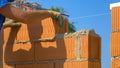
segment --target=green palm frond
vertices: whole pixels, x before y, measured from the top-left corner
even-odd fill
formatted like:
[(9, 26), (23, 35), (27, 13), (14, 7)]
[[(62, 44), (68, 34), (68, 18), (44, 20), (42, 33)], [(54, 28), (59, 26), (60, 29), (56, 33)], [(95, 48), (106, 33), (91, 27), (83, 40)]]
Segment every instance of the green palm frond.
[(60, 7), (52, 7), (49, 9), (57, 12), (64, 13), (64, 11), (65, 13), (64, 8)]
[[(76, 29), (74, 25), (74, 22), (69, 23), (71, 22), (69, 22), (68, 29), (68, 33), (71, 33), (76, 32)], [(50, 10), (58, 12), (63, 13), (65, 12), (63, 8), (57, 7), (51, 7), (51, 9)]]
[(74, 22), (70, 23), (69, 22), (68, 29), (68, 33), (71, 33), (76, 32), (76, 29), (74, 25)]

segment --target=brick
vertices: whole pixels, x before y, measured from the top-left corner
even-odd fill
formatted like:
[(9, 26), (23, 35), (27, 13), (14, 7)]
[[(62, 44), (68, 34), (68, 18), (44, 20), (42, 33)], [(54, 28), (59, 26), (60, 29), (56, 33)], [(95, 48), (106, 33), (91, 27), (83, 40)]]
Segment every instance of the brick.
[(15, 65), (10, 65), (3, 63), (5, 64), (0, 64), (0, 68), (15, 68)]
[(24, 43), (26, 44), (5, 44), (3, 48), (3, 53), (4, 61), (7, 62), (21, 62), (25, 61), (26, 62), (33, 61), (34, 59), (34, 44), (28, 43)]
[[(65, 25), (61, 27), (59, 25), (57, 20), (56, 22), (56, 20), (49, 17), (50, 18), (43, 19), (42, 21), (38, 20), (35, 24), (26, 24), (22, 23), (22, 26), (19, 28), (14, 27), (16, 28), (8, 28), (4, 29), (4, 38), (6, 42), (11, 35), (9, 34), (16, 34), (16, 37), (14, 37), (18, 40), (27, 40), (31, 39), (46, 38), (55, 36), (56, 33), (61, 33), (59, 34), (64, 33), (68, 31), (68, 21), (69, 20), (65, 19), (65, 24), (64, 22)], [(16, 32), (13, 32), (14, 31)]]
[(113, 8), (112, 9), (112, 31), (120, 30), (120, 7), (115, 7)]
[[(55, 30), (56, 33), (64, 33), (68, 31), (68, 19), (66, 17), (64, 20), (64, 26), (62, 27), (60, 27), (58, 21), (56, 19), (52, 19), (51, 17), (47, 18), (46, 18), (40, 21), (41, 20), (37, 20), (35, 21), (41, 23), (41, 24), (43, 27), (43, 29), (44, 33), (49, 32), (54, 33), (50, 31), (48, 31), (49, 29), (48, 28), (51, 27), (54, 29), (49, 28), (52, 30)], [(31, 11), (33, 9), (31, 8), (26, 6), (22, 6), (22, 8), (26, 8), (28, 10), (26, 11)], [(46, 26), (47, 27), (47, 31), (45, 30), (44, 30), (44, 26), (46, 30)]]
[(3, 62), (5, 61), (0, 61), (0, 68), (15, 68), (15, 64), (9, 63)]
[(118, 6), (114, 7), (116, 6), (113, 7), (111, 13), (112, 11), (112, 28), (111, 39), (110, 44), (111, 48), (110, 46), (110, 52), (112, 57), (111, 60), (112, 60), (111, 63), (111, 68), (120, 68), (120, 58), (118, 58), (120, 55), (120, 41), (119, 43), (120, 37), (120, 6)]
[(88, 61), (83, 61), (79, 62), (59, 62), (55, 63), (55, 68), (88, 68)]
[[(16, 35), (16, 40), (29, 40), (31, 37), (31, 33), (29, 32), (31, 32), (29, 28), (28, 29), (28, 25), (24, 24), (20, 25), (23, 27), (20, 27)], [(39, 33), (39, 32), (38, 31), (38, 33)]]
[(18, 40), (28, 40), (29, 38), (29, 34), (27, 30), (26, 31), (27, 27), (26, 24), (22, 24), (22, 27), (18, 28), (20, 27), (16, 28), (18, 27), (8, 28), (4, 29), (4, 39), (5, 43), (4, 41), (3, 54), (4, 62), (18, 62), (29, 61), (33, 61), (34, 59), (34, 44), (32, 43), (18, 44), (13, 43)]
[(119, 68), (120, 66), (120, 58), (112, 58), (111, 64), (111, 68)]
[(54, 68), (54, 67), (53, 63), (42, 63), (40, 64), (24, 64), (16, 65), (16, 68)]
[[(35, 54), (36, 60), (45, 60), (60, 59), (68, 59), (83, 58), (89, 58), (100, 59), (101, 57), (101, 38), (96, 36), (81, 36), (80, 39), (82, 40), (77, 41), (77, 38), (76, 37), (61, 39), (56, 39), (56, 41), (50, 42), (46, 42), (36, 43), (35, 48)], [(75, 45), (78, 43), (76, 42), (80, 42), (80, 45)], [(77, 47), (80, 46), (80, 48)], [(80, 54), (79, 52), (80, 50)], [(79, 55), (81, 56), (78, 56)]]
[(81, 40), (80, 49), (81, 53), (80, 58), (93, 58), (100, 59), (101, 57), (101, 41), (100, 37), (96, 36), (81, 36)]
[(89, 61), (88, 64), (88, 68), (101, 68), (101, 62), (97, 61)]
[[(35, 60), (52, 60), (56, 60), (65, 59), (63, 60), (69, 59), (73, 59), (71, 60), (78, 58), (98, 58), (96, 59), (101, 58), (100, 55), (101, 52), (100, 41), (101, 40), (100, 37), (88, 35), (83, 35), (81, 34), (79, 38), (78, 36), (80, 35), (75, 36), (77, 35), (74, 36), (74, 34), (69, 37), (56, 38), (54, 41), (38, 42), (33, 42), (35, 43), (29, 42), (22, 44), (23, 43), (16, 44), (12, 43), (17, 40), (24, 40), (29, 39), (31, 40), (45, 37), (49, 37), (53, 35), (53, 36), (56, 34), (50, 34), (48, 33), (46, 28), (43, 29), (43, 32), (44, 33), (39, 32), (42, 31), (37, 29), (39, 29), (39, 25), (38, 24), (30, 25), (30, 24), (26, 26), (25, 24), (22, 24), (22, 27), (18, 29), (8, 28), (5, 31), (5, 32), (10, 31), (10, 33), (5, 34), (6, 36), (6, 41), (3, 48), (3, 56), (5, 60), (3, 61), (7, 63), (14, 62), (14, 64), (20, 63), (22, 62), (26, 63), (27, 62), (31, 62)], [(35, 67), (37, 68), (42, 66), (43, 65), (39, 64), (39, 66), (35, 64), (25, 64), (27, 65), (21, 64), (20, 66), (20, 64), (16, 66), (19, 68)], [(79, 64), (83, 65), (84, 63), (80, 64), (82, 63), (73, 62), (72, 64), (76, 66), (76, 67), (80, 67)], [(45, 66), (47, 68), (46, 66), (50, 66), (45, 64), (43, 67)], [(67, 63), (65, 62), (67, 66), (67, 64), (71, 64), (72, 63)], [(46, 25), (44, 24), (45, 26), (49, 24), (48, 22)], [(63, 64), (63, 63), (60, 62), (60, 64)], [(47, 33), (44, 32), (46, 30)], [(85, 67), (82, 68), (86, 68), (86, 64)], [(59, 28), (57, 27), (56, 27), (57, 29)], [(41, 35), (44, 34), (45, 33), (45, 35)], [(88, 65), (90, 64), (88, 63), (87, 63)], [(59, 63), (58, 65), (60, 66)], [(65, 65), (61, 65), (63, 66)], [(94, 66), (93, 64), (92, 66)], [(67, 67), (66, 65), (65, 67)], [(81, 40), (78, 40), (79, 39)], [(39, 67), (36, 67), (37, 66)]]
[(55, 68), (101, 68), (101, 66), (100, 62), (92, 61), (75, 61), (71, 62), (59, 62), (55, 63)]
[(88, 58), (89, 54), (88, 51), (89, 47), (88, 49), (89, 41), (89, 40), (88, 36), (82, 36), (81, 39), (80, 43), (81, 41), (80, 45), (80, 49), (81, 53), (80, 58)]
[[(7, 28), (3, 31), (6, 32), (8, 31), (9, 32), (4, 34), (5, 39), (4, 37), (5, 40), (3, 48), (3, 57), (5, 60), (3, 61), (8, 62), (14, 62), (29, 61), (33, 61), (34, 59), (34, 44), (29, 42), (30, 43), (20, 44), (15, 44), (14, 42), (17, 40), (23, 40), (26, 38), (24, 37), (20, 38), (22, 37), (18, 38), (17, 37), (17, 36), (19, 32), (19, 30), (22, 28)], [(24, 35), (26, 36), (25, 33)], [(20, 34), (19, 36), (21, 36)]]
[(65, 25), (62, 27), (61, 28), (58, 24), (58, 21), (55, 20), (51, 18), (47, 18), (45, 19), (41, 20), (43, 21), (38, 21), (38, 23), (33, 24), (29, 24), (25, 25), (27, 24), (22, 24), (22, 26), (19, 31), (18, 34), (17, 38), (18, 37), (21, 37), (23, 39), (29, 39), (29, 37), (34, 39), (41, 38), (46, 38), (55, 36), (56, 33), (64, 33), (68, 31), (67, 29), (68, 25), (67, 27), (68, 22), (66, 18), (65, 21)]
[(111, 56), (120, 56), (120, 46), (119, 43), (120, 45), (119, 39), (120, 41), (120, 32), (115, 32), (111, 34)]
[[(61, 59), (69, 59), (84, 58), (89, 58), (100, 59), (101, 57), (101, 38), (98, 36), (87, 35), (83, 35), (79, 37), (80, 39), (79, 41), (77, 37), (78, 36), (68, 37), (70, 38), (66, 37), (64, 38), (66, 39), (60, 38), (62, 39), (56, 39), (55, 41), (51, 42), (47, 42), (35, 43), (35, 54), (36, 60), (46, 60)], [(78, 44), (79, 43), (81, 44)]]
[(35, 43), (35, 56), (36, 58), (34, 59), (39, 60), (48, 60), (63, 59), (75, 59), (76, 58), (75, 54), (75, 50), (76, 44), (75, 46), (76, 38), (59, 38), (61, 39), (56, 39), (56, 40), (51, 42), (47, 42)]
[(89, 56), (90, 58), (101, 59), (101, 38), (97, 36), (90, 36), (89, 39), (89, 45), (90, 43), (89, 50)]
[(8, 28), (4, 29), (4, 42), (7, 42), (9, 39), (9, 41), (13, 41), (13, 37), (15, 40), (17, 37), (17, 33), (18, 33), (20, 28), (18, 27), (15, 28), (15, 27), (11, 28)]

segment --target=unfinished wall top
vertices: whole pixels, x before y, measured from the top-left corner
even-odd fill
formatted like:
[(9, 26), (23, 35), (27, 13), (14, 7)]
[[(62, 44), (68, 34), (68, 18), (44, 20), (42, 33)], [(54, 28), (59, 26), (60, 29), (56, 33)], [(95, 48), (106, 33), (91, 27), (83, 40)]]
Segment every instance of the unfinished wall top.
[(118, 3), (111, 3), (110, 6), (110, 11), (113, 7), (117, 7), (120, 6), (120, 2), (116, 2)]
[(64, 34), (57, 34), (57, 38), (60, 38), (65, 37), (63, 38), (70, 37), (78, 37), (84, 35), (90, 36), (88, 35), (93, 36), (101, 37), (98, 35), (98, 33), (97, 35), (93, 29), (90, 30), (83, 30), (73, 33), (66, 34), (68, 33)]

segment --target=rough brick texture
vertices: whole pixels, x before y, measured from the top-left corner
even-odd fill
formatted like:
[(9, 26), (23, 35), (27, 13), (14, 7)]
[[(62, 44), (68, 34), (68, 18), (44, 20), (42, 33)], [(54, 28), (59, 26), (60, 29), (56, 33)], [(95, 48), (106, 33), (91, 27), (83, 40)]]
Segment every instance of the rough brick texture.
[(93, 58), (100, 59), (101, 57), (101, 41), (100, 37), (96, 36), (82, 36), (81, 39), (81, 43), (80, 47), (81, 51), (81, 56), (79, 57), (84, 58)]
[(120, 7), (119, 6), (117, 7), (112, 8), (112, 12), (111, 10), (112, 16), (112, 31), (116, 31), (120, 30), (120, 14), (119, 16), (120, 12)]
[[(111, 58), (112, 56), (111, 60), (112, 58), (111, 64), (111, 68), (120, 68), (120, 56), (119, 58), (120, 54), (120, 6), (115, 5), (117, 6), (115, 6), (113, 3), (114, 7), (112, 7), (111, 11), (112, 13), (111, 17), (112, 15), (112, 28), (111, 39), (111, 43), (110, 41), (111, 45)], [(118, 4), (119, 4), (119, 3), (118, 2)]]
[(55, 68), (101, 68), (101, 64), (99, 62), (91, 61), (83, 61), (77, 62), (79, 61), (75, 62), (76, 61), (72, 62), (66, 62), (62, 63), (64, 62), (59, 62), (55, 64)]
[[(68, 29), (68, 23), (67, 23), (62, 27), (59, 26), (57, 22), (56, 22), (50, 18), (49, 18), (42, 21), (40, 25), (40, 23), (25, 25), (27, 24), (22, 24), (22, 26), (20, 27), (7, 28), (0, 32), (1, 36), (0, 34), (1, 39), (0, 40), (4, 42), (0, 42), (1, 46), (0, 54), (1, 62), (1, 68), (82, 68), (100, 68), (101, 66), (101, 61), (100, 63), (101, 55), (101, 38), (92, 30), (84, 30), (73, 33), (68, 34), (66, 33)], [(36, 42), (34, 41), (39, 39), (41, 39), (44, 41), (38, 41)], [(49, 38), (51, 40), (46, 40), (45, 38)], [(29, 40), (26, 43), (25, 40)], [(52, 39), (50, 38), (55, 37)], [(25, 41), (23, 41), (20, 40), (24, 40)]]
[(16, 68), (54, 68), (54, 67), (53, 63), (48, 63), (44, 64), (46, 63), (43, 63), (39, 64), (22, 64), (16, 65)]
[(112, 58), (111, 65), (112, 68), (120, 68), (120, 57), (118, 58)]
[(115, 33), (111, 33), (111, 56), (120, 56), (120, 32), (113, 32)]
[(14, 65), (10, 64), (12, 65), (4, 64), (0, 64), (0, 68), (15, 68), (15, 65)]
[(61, 39), (56, 39), (56, 41), (48, 42), (35, 43), (35, 59), (38, 60), (53, 60), (57, 59), (55, 60), (60, 59), (67, 59), (65, 58), (70, 59), (75, 59), (76, 57), (75, 53), (75, 49), (76, 45), (75, 46), (76, 41), (76, 38), (59, 38)]
[[(16, 35), (17, 37), (17, 31), (13, 30), (14, 32), (11, 32), (11, 33), (8, 39), (9, 41), (8, 40), (5, 44), (4, 42), (3, 49), (4, 54), (3, 57), (4, 57), (6, 62), (26, 62), (42, 60), (50, 60), (67, 59), (74, 59), (87, 58), (100, 59), (101, 57), (101, 53), (100, 55), (101, 51), (101, 43), (100, 39), (101, 40), (99, 36), (92, 34), (94, 35), (88, 35), (93, 33), (89, 31), (88, 31), (89, 33), (88, 34), (83, 31), (78, 32), (71, 34), (60, 34), (56, 35), (56, 39), (52, 41), (40, 42), (33, 42), (21, 43), (15, 44), (14, 41), (18, 40), (14, 38), (16, 38)], [(15, 31), (16, 33), (14, 33)], [(15, 34), (12, 34), (13, 33)]]
[[(16, 35), (15, 38), (17, 40), (23, 40), (21, 39), (27, 40), (31, 39), (46, 38), (55, 36), (55, 34), (60, 33), (58, 34), (62, 34), (68, 31), (68, 20), (67, 19), (63, 20), (65, 21), (63, 26), (59, 26), (58, 21), (54, 20), (56, 19), (49, 18), (47, 18), (41, 21), (38, 21), (38, 24), (37, 22), (34, 24), (22, 24), (22, 27), (18, 28), (10, 28), (4, 29), (4, 32), (6, 32), (5, 35), (4, 40), (7, 41), (9, 36), (12, 36), (9, 34), (13, 34)], [(13, 31), (16, 31), (17, 34), (14, 34)]]
[(70, 60), (72, 61), (65, 61), (67, 62), (59, 61), (50, 62), (40, 63), (33, 63), (23, 64), (9, 65), (3, 65), (4, 67), (2, 68), (101, 68), (101, 64), (100, 61), (92, 61), (88, 60), (80, 61), (76, 60), (78, 61), (74, 61)]

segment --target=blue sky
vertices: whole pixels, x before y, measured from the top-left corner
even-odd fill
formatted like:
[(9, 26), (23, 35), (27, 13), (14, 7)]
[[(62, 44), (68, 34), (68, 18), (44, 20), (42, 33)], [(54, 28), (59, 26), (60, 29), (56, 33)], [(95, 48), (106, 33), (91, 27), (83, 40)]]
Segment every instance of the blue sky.
[(61, 7), (65, 8), (66, 14), (70, 15), (69, 19), (72, 23), (72, 21), (75, 22), (74, 24), (77, 30), (78, 31), (84, 29), (94, 29), (98, 35), (99, 34), (102, 38), (102, 68), (110, 68), (110, 59), (111, 61), (110, 56), (110, 40), (111, 24), (111, 17), (110, 13), (111, 13), (109, 8), (109, 4), (112, 3), (120, 2), (120, 0), (91, 0), (93, 1), (89, 0), (26, 0), (29, 1), (41, 3), (42, 7), (49, 8), (52, 6)]

